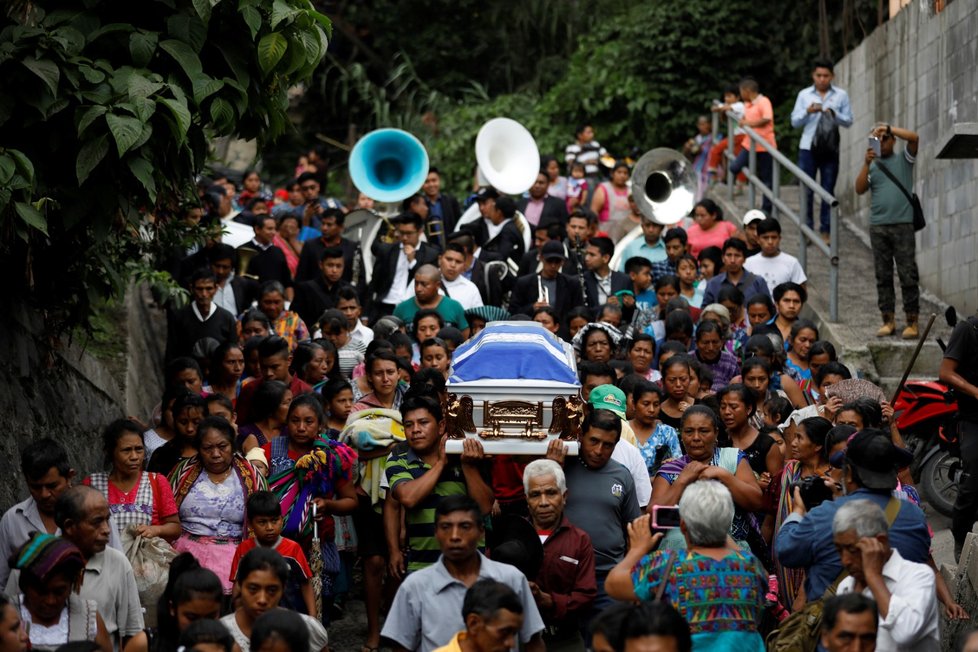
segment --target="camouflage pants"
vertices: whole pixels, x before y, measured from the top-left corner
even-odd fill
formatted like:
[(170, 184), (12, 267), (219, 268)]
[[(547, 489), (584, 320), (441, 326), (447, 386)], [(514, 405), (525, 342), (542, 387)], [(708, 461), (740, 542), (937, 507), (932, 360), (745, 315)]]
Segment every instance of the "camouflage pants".
[(912, 223), (892, 225), (874, 225), (870, 227), (870, 237), (873, 254), (878, 297), (878, 306), (881, 313), (895, 313), (895, 293), (893, 281), (893, 267), (895, 262), (900, 283), (903, 302), (904, 312), (910, 314), (919, 314), (919, 277), (915, 254), (915, 234)]

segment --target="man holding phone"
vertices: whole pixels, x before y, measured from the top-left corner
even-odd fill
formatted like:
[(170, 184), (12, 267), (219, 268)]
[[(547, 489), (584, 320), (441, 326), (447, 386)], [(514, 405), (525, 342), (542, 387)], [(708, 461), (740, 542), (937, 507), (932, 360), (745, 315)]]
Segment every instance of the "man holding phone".
[[(913, 221), (913, 209), (904, 192), (913, 193), (913, 169), (920, 139), (915, 132), (887, 124), (879, 124), (871, 132), (864, 162), (856, 178), (854, 187), (857, 194), (871, 193), (870, 237), (873, 253), (879, 305), (883, 323), (876, 337), (887, 337), (895, 334), (895, 293), (893, 285), (893, 266), (895, 261), (900, 282), (906, 325), (902, 333), (903, 339), (916, 339), (918, 335), (919, 291), (919, 276), (915, 256), (915, 235)], [(905, 140), (906, 146), (898, 156), (894, 155), (896, 139)]]
[[(839, 170), (839, 153), (837, 140), (834, 147), (827, 147), (825, 142), (815, 137), (821, 120), (831, 120), (837, 136), (839, 126), (848, 128), (853, 123), (853, 118), (848, 93), (832, 84), (834, 76), (832, 61), (820, 59), (814, 62), (812, 75), (813, 85), (799, 91), (791, 116), (792, 127), (803, 129), (799, 146), (799, 167), (814, 179), (818, 174), (821, 187), (833, 194)], [(827, 243), (829, 234), (831, 205), (821, 201), (819, 230)], [(813, 192), (806, 188), (805, 193), (806, 220), (809, 227), (813, 227)]]

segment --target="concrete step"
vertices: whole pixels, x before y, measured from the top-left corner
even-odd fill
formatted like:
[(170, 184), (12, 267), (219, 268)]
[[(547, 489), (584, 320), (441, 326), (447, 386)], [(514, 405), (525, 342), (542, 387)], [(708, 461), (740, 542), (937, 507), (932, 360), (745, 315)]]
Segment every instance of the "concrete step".
[[(842, 361), (863, 377), (876, 382), (881, 378), (897, 378), (891, 383), (894, 388), (909, 361), (917, 342), (901, 340), (897, 337), (885, 339), (876, 338), (875, 334), (881, 322), (876, 303), (876, 287), (873, 257), (866, 234), (846, 220), (844, 214), (840, 220), (839, 245), (839, 321), (829, 321), (829, 260), (815, 247), (809, 244), (807, 251), (808, 301), (802, 315), (815, 321), (819, 328), (819, 336), (835, 345)], [(923, 297), (920, 306), (921, 321), (925, 323), (932, 312), (938, 316), (912, 371), (914, 376), (936, 378), (942, 354), (934, 339), (941, 336), (946, 342), (950, 331), (942, 317), (943, 308)], [(718, 185), (711, 189), (710, 196), (721, 205), (726, 216), (736, 223), (741, 221), (743, 213), (751, 209), (746, 192), (730, 201), (726, 186)], [(800, 230), (788, 217), (781, 215), (782, 250), (798, 258), (801, 240)], [(790, 207), (799, 207), (798, 186), (786, 186), (781, 189), (781, 197)], [(902, 329), (904, 317), (901, 313), (897, 318), (898, 327)], [(899, 283), (895, 281), (898, 306), (900, 301)]]

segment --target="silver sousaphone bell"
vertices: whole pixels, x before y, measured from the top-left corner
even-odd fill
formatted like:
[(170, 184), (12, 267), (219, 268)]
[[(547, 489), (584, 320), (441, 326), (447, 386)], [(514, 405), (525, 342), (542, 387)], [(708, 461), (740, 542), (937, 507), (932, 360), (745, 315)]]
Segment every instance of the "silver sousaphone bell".
[[(696, 189), (695, 174), (691, 164), (681, 152), (667, 148), (655, 148), (645, 153), (634, 166), (631, 178), (632, 195), (640, 212), (644, 218), (668, 227), (677, 224), (692, 211), (695, 203)], [(610, 263), (612, 269), (620, 269), (621, 256), (628, 244), (643, 236), (641, 226), (636, 226), (616, 244), (615, 254)]]

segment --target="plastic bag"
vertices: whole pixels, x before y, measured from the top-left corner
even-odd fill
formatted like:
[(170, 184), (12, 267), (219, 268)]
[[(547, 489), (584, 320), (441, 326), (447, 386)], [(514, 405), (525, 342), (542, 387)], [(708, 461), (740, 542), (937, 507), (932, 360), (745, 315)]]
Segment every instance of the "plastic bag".
[(838, 155), (840, 144), (840, 135), (838, 126), (832, 113), (824, 110), (820, 115), (811, 146), (811, 152), (816, 159), (834, 158)]
[(130, 562), (134, 572), (140, 603), (146, 607), (144, 618), (146, 627), (157, 627), (157, 615), (155, 607), (166, 588), (170, 564), (177, 554), (165, 539), (157, 537), (144, 537), (135, 535), (132, 527), (126, 530), (122, 539), (124, 553)]

